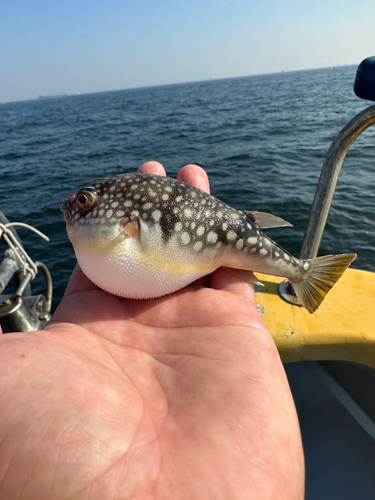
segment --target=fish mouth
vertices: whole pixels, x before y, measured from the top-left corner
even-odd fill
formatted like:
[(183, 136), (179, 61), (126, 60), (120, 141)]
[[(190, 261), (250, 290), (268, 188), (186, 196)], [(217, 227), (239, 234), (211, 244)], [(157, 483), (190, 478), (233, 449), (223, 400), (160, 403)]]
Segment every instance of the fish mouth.
[(76, 196), (74, 193), (70, 195), (68, 199), (64, 201), (62, 205), (60, 207), (60, 211), (63, 213), (65, 222), (68, 222), (69, 217), (70, 213), (70, 208), (75, 201), (76, 197)]
[(69, 205), (69, 200), (67, 200), (60, 206), (60, 210), (63, 214), (65, 222), (68, 223), (69, 219), (69, 212), (70, 214)]

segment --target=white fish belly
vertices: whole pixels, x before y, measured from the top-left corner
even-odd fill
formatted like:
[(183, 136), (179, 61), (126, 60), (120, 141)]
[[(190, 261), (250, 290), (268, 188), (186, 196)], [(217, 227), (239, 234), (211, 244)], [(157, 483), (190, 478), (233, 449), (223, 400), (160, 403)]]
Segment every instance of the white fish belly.
[(210, 273), (211, 269), (206, 271), (190, 269), (181, 273), (171, 271), (167, 263), (164, 269), (161, 265), (155, 266), (145, 258), (134, 258), (134, 256), (114, 255), (109, 255), (81, 252), (76, 250), (77, 261), (85, 275), (100, 288), (110, 293), (123, 297), (133, 299), (145, 299), (154, 298), (169, 294), (182, 288), (203, 276)]

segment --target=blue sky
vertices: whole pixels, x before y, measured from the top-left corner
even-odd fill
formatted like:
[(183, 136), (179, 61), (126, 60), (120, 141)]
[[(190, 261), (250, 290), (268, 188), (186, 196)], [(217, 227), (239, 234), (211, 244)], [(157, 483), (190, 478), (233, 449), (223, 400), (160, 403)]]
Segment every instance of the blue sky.
[(305, 2), (294, 0), (105, 0), (65, 0), (61, 1), (41, 0), (0, 0), (0, 102), (4, 102), (35, 98), (39, 95), (61, 91), (82, 93), (276, 72), (360, 63), (364, 58), (375, 55), (375, 0), (317, 0)]

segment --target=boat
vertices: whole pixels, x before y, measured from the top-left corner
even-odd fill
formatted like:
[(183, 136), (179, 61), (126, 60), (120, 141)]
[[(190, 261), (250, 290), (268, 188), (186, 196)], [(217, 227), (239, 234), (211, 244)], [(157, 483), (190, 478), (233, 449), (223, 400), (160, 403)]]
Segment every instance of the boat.
[[(289, 283), (281, 278), (257, 274), (257, 278), (264, 286), (255, 288), (258, 309), (272, 335), (284, 364), (299, 415), (306, 460), (306, 500), (314, 499), (369, 500), (374, 498), (375, 482), (373, 471), (375, 464), (375, 273), (349, 268), (328, 295), (318, 311), (312, 315), (300, 306)], [(35, 330), (47, 323), (50, 317), (52, 286), (48, 271), (42, 263), (30, 263), (14, 230), (14, 226), (2, 216), (0, 220), (0, 236), (16, 256), (17, 263), (9, 262), (0, 266), (0, 294), (13, 273), (19, 273), (21, 281), (15, 295), (0, 295), (0, 321), (6, 333), (15, 329)], [(312, 258), (317, 255), (341, 167), (349, 148), (362, 132), (375, 123), (375, 105), (358, 114), (339, 132), (329, 149), (323, 165), (301, 251), (301, 258)], [(375, 102), (375, 56), (363, 61), (358, 68), (354, 86), (356, 96)], [(47, 296), (33, 296), (29, 285), (38, 268), (45, 272)], [(25, 274), (25, 262), (29, 265)]]
[[(298, 300), (288, 282), (276, 277), (256, 275), (265, 286), (256, 290), (259, 309), (278, 347), (282, 360), (286, 363), (311, 360), (342, 360), (361, 363), (375, 369), (375, 273), (353, 269), (348, 269), (335, 287), (330, 292), (320, 308), (314, 315), (310, 315), (304, 308), (298, 306)], [(309, 259), (317, 256), (324, 229), (342, 164), (351, 145), (366, 129), (375, 123), (375, 106), (370, 106), (352, 119), (337, 135), (328, 151), (322, 168), (300, 254), (300, 258)], [(375, 57), (364, 60), (358, 68), (354, 86), (355, 94), (363, 99), (375, 101)]]
[(62, 92), (58, 92), (50, 94), (40, 95), (39, 94), (38, 99), (46, 99), (55, 98), (66, 97), (69, 95), (64, 91)]
[[(258, 308), (273, 337), (283, 361), (298, 413), (305, 455), (306, 479), (305, 500), (353, 500), (351, 499), (370, 500), (374, 498), (375, 480), (373, 473), (375, 462), (375, 406), (374, 402), (375, 380), (375, 273), (349, 268), (328, 295), (318, 311), (313, 316), (297, 304), (296, 298), (288, 283), (279, 278), (257, 274), (258, 279), (266, 286), (256, 289)], [(327, 153), (316, 190), (300, 256), (305, 259), (315, 257), (318, 251), (340, 170), (349, 148), (362, 132), (375, 123), (375, 106), (370, 106), (356, 116), (338, 133)], [(366, 100), (375, 101), (375, 56), (363, 61), (358, 67), (353, 89), (357, 96)]]

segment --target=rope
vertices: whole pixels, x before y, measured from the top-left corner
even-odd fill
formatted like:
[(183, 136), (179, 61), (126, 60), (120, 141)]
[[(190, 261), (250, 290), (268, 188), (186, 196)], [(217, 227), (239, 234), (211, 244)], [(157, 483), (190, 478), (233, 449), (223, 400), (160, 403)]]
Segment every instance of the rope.
[[(29, 256), (25, 250), (18, 241), (14, 234), (9, 228), (13, 226), (23, 227), (28, 229), (35, 233), (47, 241), (49, 241), (49, 238), (41, 232), (35, 228), (29, 225), (24, 223), (20, 223), (16, 222), (4, 224), (0, 222), (0, 238), (2, 237), (7, 244), (13, 251), (15, 255), (20, 263), (23, 269), (24, 274), (29, 273), (31, 274), (31, 279), (34, 279), (38, 271), (37, 267), (33, 261)], [(22, 255), (24, 258), (23, 260)]]

